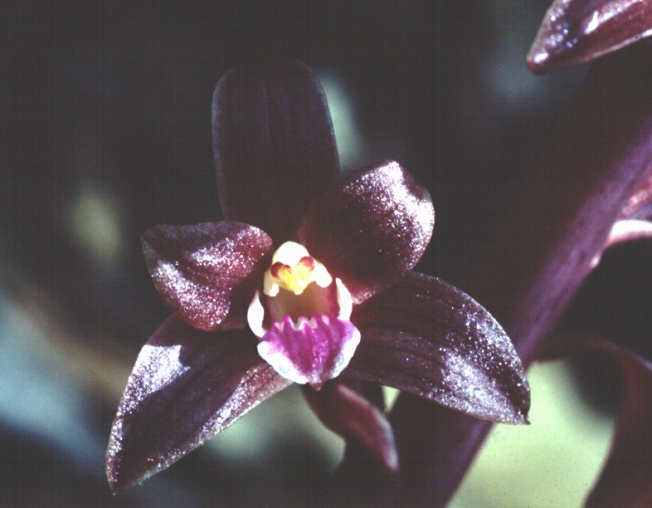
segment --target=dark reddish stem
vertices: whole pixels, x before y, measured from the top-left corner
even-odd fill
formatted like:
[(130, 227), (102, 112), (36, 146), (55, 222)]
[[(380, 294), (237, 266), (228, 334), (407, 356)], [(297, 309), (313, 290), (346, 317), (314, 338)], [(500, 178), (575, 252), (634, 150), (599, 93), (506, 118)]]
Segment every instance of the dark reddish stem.
[[(592, 268), (592, 260), (601, 254), (610, 229), (630, 199), (644, 184), (652, 168), (652, 60), (648, 46), (638, 46), (599, 61), (592, 70), (552, 143), (468, 275), (463, 289), (488, 309), (507, 330), (526, 366), (534, 359), (537, 348), (553, 327)], [(433, 405), (420, 399), (401, 395), (391, 416), (399, 449), (401, 476), (400, 506), (444, 506), (453, 495), (491, 425)]]

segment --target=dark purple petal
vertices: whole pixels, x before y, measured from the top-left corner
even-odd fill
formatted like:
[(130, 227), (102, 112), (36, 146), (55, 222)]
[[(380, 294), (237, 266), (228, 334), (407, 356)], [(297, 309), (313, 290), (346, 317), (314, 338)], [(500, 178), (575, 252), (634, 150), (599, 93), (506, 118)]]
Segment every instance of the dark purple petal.
[(212, 333), (202, 332), (189, 327), (172, 315), (155, 333), (143, 348), (134, 367), (114, 420), (107, 455), (107, 475), (112, 491), (120, 492), (164, 469), (223, 430), (265, 399), (288, 386), (289, 382), (281, 377), (259, 357), (256, 351), (256, 338), (248, 331), (242, 330)]
[(610, 344), (602, 342), (592, 345), (590, 349), (595, 349), (616, 359), (624, 371), (626, 383), (626, 394), (617, 422), (616, 432), (609, 457), (594, 489), (587, 500), (586, 506), (594, 508), (601, 507), (652, 507), (652, 420), (652, 368), (649, 363), (637, 356)]
[(434, 225), (434, 210), (429, 193), (422, 187), (415, 183), (411, 175), (396, 162), (388, 161), (379, 166), (362, 169), (351, 174), (335, 187), (319, 198), (309, 209), (300, 226), (299, 235), (301, 242), (316, 259), (323, 263), (333, 276), (341, 278), (353, 298), (354, 303), (360, 303), (395, 281), (418, 262), (430, 240)]
[(533, 72), (540, 73), (564, 66), (586, 62), (617, 50), (652, 34), (652, 2), (636, 0), (556, 0), (547, 12), (527, 59), (528, 66)]
[(432, 277), (411, 272), (392, 287), (354, 309), (351, 319), (360, 330), (362, 337), (358, 350), (345, 374), (349, 376), (377, 382), (407, 391), (475, 417), (503, 423), (525, 423), (530, 402), (529, 387), (520, 361), (507, 335), (491, 315), (470, 297), (455, 287)]
[(398, 467), (398, 456), (395, 445), (393, 432), (389, 422), (383, 413), (364, 397), (351, 388), (338, 381), (325, 384), (322, 390), (318, 391), (309, 389), (304, 390), (304, 394), (312, 409), (324, 425), (344, 438), (349, 444), (356, 443), (370, 452), (384, 468), (390, 471), (396, 471)]
[(294, 239), (301, 218), (314, 197), (339, 178), (339, 163), (330, 116), (324, 93), (318, 81), (306, 66), (298, 62), (286, 62), (263, 67), (236, 69), (225, 75), (217, 85), (213, 101), (213, 140), (219, 195), (225, 218), (252, 224), (268, 232), (277, 244)]
[(310, 321), (303, 319), (296, 326), (290, 317), (286, 316), (280, 323), (274, 323), (258, 345), (258, 353), (266, 361), (283, 377), (300, 384), (307, 384), (319, 390), (325, 382), (339, 375), (349, 363), (360, 341), (360, 334), (356, 327), (348, 321), (337, 319), (331, 314), (314, 314)]
[(156, 288), (176, 315), (195, 328), (206, 331), (246, 327), (246, 312), (257, 287), (261, 285), (268, 255), (272, 249), (272, 241), (266, 233), (252, 226), (231, 222), (219, 222), (184, 226), (158, 225), (142, 235), (143, 251)]

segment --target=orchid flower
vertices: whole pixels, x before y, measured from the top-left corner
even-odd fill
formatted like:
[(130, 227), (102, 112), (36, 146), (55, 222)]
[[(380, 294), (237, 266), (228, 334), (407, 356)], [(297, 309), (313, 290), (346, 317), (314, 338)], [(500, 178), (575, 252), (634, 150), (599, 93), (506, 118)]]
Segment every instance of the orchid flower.
[(121, 491), (160, 471), (231, 424), (259, 403), (293, 383), (305, 384), (311, 394), (327, 393), (328, 404), (309, 394), (311, 406), (326, 425), (373, 448), (377, 439), (365, 440), (365, 425), (384, 439), (380, 454), (388, 470), (398, 468), (391, 430), (382, 413), (343, 382), (349, 378), (389, 385), (468, 414), (495, 422), (526, 423), (530, 392), (520, 360), (501, 326), (471, 297), (439, 279), (412, 271), (429, 243), (434, 228), (434, 210), (430, 196), (396, 161), (357, 170), (340, 180), (335, 143), (325, 98), (317, 81), (302, 63), (284, 63), (273, 66), (232, 71), (219, 82), (214, 95), (213, 130), (219, 192), (225, 221), (186, 226), (160, 225), (142, 235), (143, 251), (156, 288), (174, 313), (152, 336), (139, 355), (114, 420), (107, 457), (107, 473), (112, 490)]

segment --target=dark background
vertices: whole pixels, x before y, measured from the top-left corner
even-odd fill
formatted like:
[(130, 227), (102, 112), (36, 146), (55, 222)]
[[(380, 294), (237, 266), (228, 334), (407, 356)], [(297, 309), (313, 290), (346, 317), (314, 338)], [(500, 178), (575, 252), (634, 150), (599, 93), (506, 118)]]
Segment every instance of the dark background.
[[(332, 467), (308, 438), (285, 439), (277, 455), (241, 462), (222, 452), (199, 451), (134, 491), (113, 499), (104, 478), (102, 458), (115, 406), (139, 348), (168, 313), (150, 282), (140, 251), (139, 234), (158, 223), (193, 223), (221, 218), (214, 177), (210, 132), (210, 105), (214, 84), (231, 67), (282, 58), (300, 58), (322, 78), (331, 106), (344, 170), (390, 158), (398, 160), (431, 192), (437, 214), (436, 233), (419, 269), (456, 284), (519, 184), (532, 167), (587, 68), (564, 70), (542, 78), (529, 75), (524, 60), (548, 2), (536, 0), (376, 1), (190, 2), (37, 2), (5, 0), (0, 8), (0, 356), (0, 506), (198, 506), (299, 505), (320, 489), (324, 470)], [(610, 251), (567, 317), (565, 328), (595, 331), (636, 342), (649, 326), (649, 274), (640, 272), (651, 251), (648, 243), (642, 242)]]

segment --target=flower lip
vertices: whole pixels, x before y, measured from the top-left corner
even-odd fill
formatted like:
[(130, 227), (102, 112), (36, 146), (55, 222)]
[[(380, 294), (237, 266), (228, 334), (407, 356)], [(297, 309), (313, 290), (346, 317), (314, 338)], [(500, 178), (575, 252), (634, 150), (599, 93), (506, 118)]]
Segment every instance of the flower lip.
[[(282, 293), (280, 298), (270, 298), (263, 294), (262, 299), (260, 291), (256, 291), (247, 311), (247, 321), (251, 330), (257, 337), (262, 339), (269, 329), (267, 325), (282, 321), (283, 317), (287, 315), (296, 319), (292, 320), (297, 324), (301, 321), (307, 320), (306, 313), (282, 313), (287, 310), (288, 305), (283, 304), (292, 298), (298, 301), (297, 297), (288, 292)], [(328, 300), (320, 302), (326, 308), (323, 313), (330, 312), (339, 319), (348, 321), (351, 315), (353, 306), (351, 294), (339, 278), (335, 278), (335, 287), (323, 288), (316, 287), (314, 291), (319, 291)], [(264, 299), (266, 305), (262, 304)]]
[(300, 318), (296, 324), (287, 316), (280, 322), (274, 323), (264, 339), (258, 345), (258, 353), (266, 361), (283, 377), (299, 384), (307, 384), (319, 391), (325, 382), (338, 376), (348, 365), (360, 341), (360, 331), (349, 321), (339, 319), (329, 313), (321, 315), (315, 314), (309, 319)]
[(352, 310), (352, 297), (340, 279), (333, 279), (324, 266), (312, 257), (302, 245), (287, 241), (274, 253), (270, 267), (265, 273), (263, 293), (257, 290), (248, 310), (247, 319), (251, 330), (260, 340), (258, 347), (259, 355), (273, 367), (282, 377), (301, 384), (308, 384), (318, 391), (326, 381), (339, 375), (349, 363), (360, 341), (360, 333), (349, 320)]
[(287, 316), (295, 323), (308, 319), (314, 314), (322, 315), (331, 314), (339, 319), (348, 320), (352, 311), (352, 296), (340, 279), (333, 279), (326, 267), (310, 255), (305, 247), (293, 242), (286, 242), (278, 248), (272, 257), (270, 268), (265, 272), (263, 292), (257, 290), (247, 312), (247, 320), (252, 331), (257, 337), (262, 338), (270, 329), (274, 323), (281, 323)]

